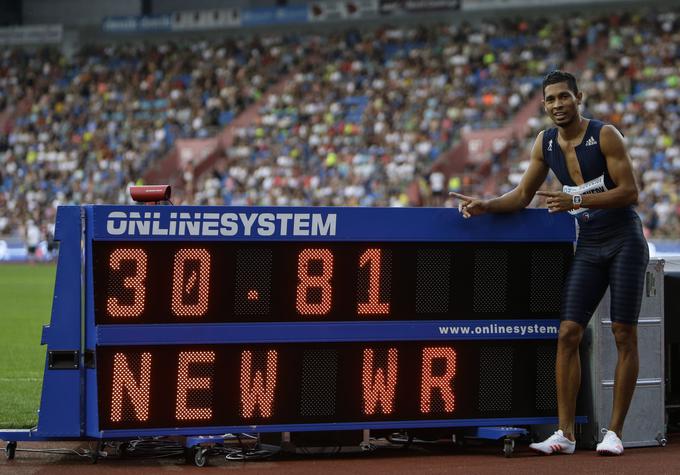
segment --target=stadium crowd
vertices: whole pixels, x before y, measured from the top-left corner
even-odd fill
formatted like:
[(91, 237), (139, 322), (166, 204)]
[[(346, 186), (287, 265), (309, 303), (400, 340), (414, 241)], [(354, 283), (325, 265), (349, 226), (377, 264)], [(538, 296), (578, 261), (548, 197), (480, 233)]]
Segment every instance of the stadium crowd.
[[(209, 178), (200, 185), (190, 201), (202, 204), (401, 206), (409, 204), (405, 190), (417, 176), (425, 174), (435, 159), (454, 144), (464, 127), (492, 127), (504, 125), (530, 96), (539, 90), (542, 75), (564, 61), (568, 48), (561, 46), (565, 40), (564, 25), (536, 20), (414, 29), (385, 29), (363, 34), (351, 32), (343, 36), (319, 38), (320, 44), (315, 56), (305, 63), (305, 69), (294, 73), (282, 93), (269, 95), (253, 123), (237, 129), (235, 141), (225, 153), (225, 159)], [(590, 30), (580, 21), (574, 21), (572, 31), (577, 44), (585, 41)]]
[(8, 49), (0, 54), (0, 207), (0, 235), (14, 234), (25, 236), (34, 225), (40, 222), (43, 238), (52, 229), (58, 204), (126, 202), (126, 187), (140, 178), (150, 163), (166, 154), (177, 138), (212, 136), (246, 107), (259, 99), (266, 90), (293, 67), (304, 52), (291, 40), (275, 38), (245, 41), (197, 42), (184, 44), (136, 45), (85, 48), (71, 59), (48, 47), (39, 51)]
[[(372, 31), (349, 31), (342, 34), (281, 36), (249, 40), (86, 48), (70, 59), (53, 50), (5, 50), (0, 55), (0, 234), (43, 240), (51, 236), (57, 204), (128, 202), (126, 187), (138, 180), (150, 163), (168, 153), (177, 138), (200, 138), (214, 135), (251, 104), (258, 104), (254, 122), (236, 129), (233, 142), (212, 171), (199, 179), (181, 201), (188, 204), (409, 206), (406, 189), (413, 181), (425, 182), (435, 158), (455, 144), (465, 129), (504, 126), (540, 87), (541, 77), (602, 37), (609, 43), (599, 56), (588, 59), (585, 70), (577, 72), (585, 97), (585, 113), (617, 125), (626, 135), (641, 189), (639, 210), (649, 235), (680, 238), (680, 113), (677, 90), (680, 79), (679, 17), (674, 13), (647, 13), (599, 18), (571, 17), (569, 21), (521, 20), (408, 29), (383, 28)], [(486, 191), (482, 184), (467, 183), (464, 193), (501, 193), (517, 181), (536, 133), (548, 125), (538, 110), (527, 137), (512, 141), (492, 168), (498, 188)], [(432, 189), (420, 186), (425, 204), (431, 203)], [(279, 94), (267, 90), (283, 78), (285, 85)]]

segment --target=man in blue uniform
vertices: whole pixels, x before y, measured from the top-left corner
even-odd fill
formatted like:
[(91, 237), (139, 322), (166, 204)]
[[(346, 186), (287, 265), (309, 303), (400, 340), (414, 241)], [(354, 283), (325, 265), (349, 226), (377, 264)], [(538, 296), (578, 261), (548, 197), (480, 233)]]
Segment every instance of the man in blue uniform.
[[(637, 203), (638, 193), (629, 156), (622, 136), (614, 126), (580, 116), (579, 108), (582, 98), (573, 75), (560, 71), (552, 71), (543, 80), (544, 108), (556, 127), (540, 132), (532, 148), (529, 166), (516, 188), (498, 198), (483, 200), (455, 193), (450, 194), (461, 200), (459, 210), (465, 218), (485, 213), (502, 213), (518, 211), (527, 206), (536, 194), (546, 196), (549, 212), (569, 212), (578, 219), (579, 232), (576, 252), (566, 280), (562, 299), (561, 319), (556, 360), (556, 374), (559, 426), (557, 431), (545, 441), (531, 444), (531, 449), (544, 454), (573, 453), (575, 447), (574, 424), (577, 398), (581, 376), (578, 348), (589, 320), (607, 288), (611, 287), (611, 322), (618, 352), (615, 380), (613, 407), (609, 427), (603, 430), (603, 441), (597, 445), (597, 452), (604, 455), (619, 455), (623, 453), (621, 437), (625, 417), (631, 401), (638, 374), (637, 325), (649, 249), (642, 233), (641, 221), (632, 206)], [(562, 192), (537, 191), (551, 168), (563, 185)]]

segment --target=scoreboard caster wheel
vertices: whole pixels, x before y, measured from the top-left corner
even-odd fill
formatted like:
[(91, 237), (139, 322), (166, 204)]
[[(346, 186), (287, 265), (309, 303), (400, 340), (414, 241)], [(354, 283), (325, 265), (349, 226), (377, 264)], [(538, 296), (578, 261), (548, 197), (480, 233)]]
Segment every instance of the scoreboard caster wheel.
[(186, 454), (187, 462), (197, 467), (205, 467), (207, 460), (207, 456), (208, 449), (203, 447), (197, 446), (186, 449)]
[(11, 441), (9, 442), (8, 442), (5, 449), (6, 457), (9, 460), (13, 460), (15, 457), (17, 445), (17, 441)]
[(506, 458), (511, 457), (514, 451), (514, 440), (511, 438), (505, 438), (504, 441), (503, 453)]

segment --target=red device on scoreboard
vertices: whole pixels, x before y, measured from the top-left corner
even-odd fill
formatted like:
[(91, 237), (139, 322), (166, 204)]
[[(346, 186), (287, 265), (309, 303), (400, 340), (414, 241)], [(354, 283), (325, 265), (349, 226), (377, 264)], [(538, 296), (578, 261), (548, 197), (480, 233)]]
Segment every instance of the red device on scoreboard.
[(171, 196), (171, 185), (143, 185), (141, 186), (131, 186), (129, 190), (130, 194), (134, 201), (141, 203), (148, 203), (153, 202), (158, 203), (162, 201), (169, 201)]

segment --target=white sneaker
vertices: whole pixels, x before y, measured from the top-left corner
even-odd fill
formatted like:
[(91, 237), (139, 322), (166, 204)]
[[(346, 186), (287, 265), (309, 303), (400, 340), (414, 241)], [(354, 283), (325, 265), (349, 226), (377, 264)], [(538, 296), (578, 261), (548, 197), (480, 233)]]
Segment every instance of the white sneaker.
[(529, 447), (533, 450), (542, 454), (548, 455), (561, 453), (562, 454), (573, 454), (575, 449), (575, 441), (570, 440), (565, 437), (562, 430), (558, 430), (552, 435), (544, 441), (539, 443), (532, 443)]
[(604, 455), (617, 456), (623, 454), (624, 449), (622, 443), (621, 439), (617, 436), (615, 432), (603, 428), (601, 432), (605, 434), (604, 435), (602, 442), (597, 445), (596, 450), (600, 455)]

